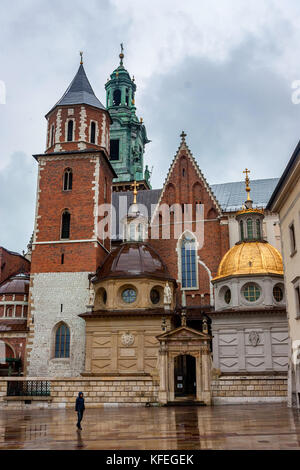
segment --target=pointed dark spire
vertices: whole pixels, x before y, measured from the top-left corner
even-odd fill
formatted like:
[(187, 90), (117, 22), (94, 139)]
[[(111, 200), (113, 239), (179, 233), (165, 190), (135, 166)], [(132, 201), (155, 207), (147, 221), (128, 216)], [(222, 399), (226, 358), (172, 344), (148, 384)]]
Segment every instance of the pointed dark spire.
[(90, 84), (86, 74), (81, 60), (79, 68), (73, 80), (66, 91), (62, 97), (51, 110), (50, 113), (56, 106), (69, 105), (84, 104), (92, 106), (101, 109), (106, 109), (98, 99), (95, 95), (93, 90)]

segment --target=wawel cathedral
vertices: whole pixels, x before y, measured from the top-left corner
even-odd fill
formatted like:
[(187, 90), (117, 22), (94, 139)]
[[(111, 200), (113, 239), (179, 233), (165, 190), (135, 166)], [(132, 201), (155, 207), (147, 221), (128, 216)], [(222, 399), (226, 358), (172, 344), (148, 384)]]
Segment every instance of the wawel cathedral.
[[(71, 407), (79, 389), (85, 393), (87, 406), (136, 405), (214, 404), (287, 401), (288, 335), (278, 215), (264, 210), (279, 179), (253, 179), (246, 168), (240, 182), (209, 185), (187, 143), (187, 135), (183, 132), (178, 137), (179, 145), (171, 163), (162, 189), (152, 189), (150, 165), (144, 165), (144, 146), (149, 143), (145, 125), (137, 116), (135, 81), (123, 65), (124, 55), (122, 50), (119, 64), (106, 83), (106, 106), (96, 96), (87, 77), (82, 60), (75, 76), (65, 93), (46, 115), (47, 133), (45, 153), (34, 155), (38, 172), (34, 231), (27, 252), (22, 255), (0, 247), (0, 406), (28, 406)], [(30, 393), (28, 383), (40, 386), (42, 393)], [(7, 397), (5, 381), (17, 392)]]

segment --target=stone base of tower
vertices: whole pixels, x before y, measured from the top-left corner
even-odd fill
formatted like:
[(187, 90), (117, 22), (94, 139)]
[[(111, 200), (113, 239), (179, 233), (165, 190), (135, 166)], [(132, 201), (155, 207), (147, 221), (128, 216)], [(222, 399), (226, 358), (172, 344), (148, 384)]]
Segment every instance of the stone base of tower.
[[(27, 343), (26, 372), (26, 377), (70, 377), (79, 376), (84, 369), (85, 353), (85, 322), (78, 315), (86, 310), (89, 298), (89, 287), (88, 272), (62, 273), (40, 273), (31, 275), (31, 292), (29, 320), (29, 326), (30, 330)], [(55, 348), (56, 335), (57, 329), (62, 323), (68, 327), (70, 336), (69, 351), (69, 357), (58, 357)]]

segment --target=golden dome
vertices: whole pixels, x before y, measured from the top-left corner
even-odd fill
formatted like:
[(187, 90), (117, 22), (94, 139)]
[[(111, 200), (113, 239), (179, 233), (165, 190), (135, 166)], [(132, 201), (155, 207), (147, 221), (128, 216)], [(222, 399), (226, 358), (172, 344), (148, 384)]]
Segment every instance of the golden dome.
[(279, 251), (270, 244), (257, 241), (253, 242), (246, 242), (235, 245), (226, 253), (220, 263), (217, 275), (213, 280), (218, 280), (230, 276), (261, 274), (268, 274), (283, 275), (283, 266), (282, 257)]

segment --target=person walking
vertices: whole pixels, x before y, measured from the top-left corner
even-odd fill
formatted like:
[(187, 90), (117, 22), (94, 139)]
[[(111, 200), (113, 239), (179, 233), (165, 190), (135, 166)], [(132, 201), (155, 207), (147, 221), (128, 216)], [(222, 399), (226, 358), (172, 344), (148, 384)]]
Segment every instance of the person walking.
[(76, 411), (78, 416), (78, 420), (77, 425), (76, 425), (79, 430), (82, 430), (81, 423), (83, 416), (83, 415), (85, 408), (83, 394), (83, 392), (79, 392), (78, 395), (78, 397), (76, 399), (75, 411)]

